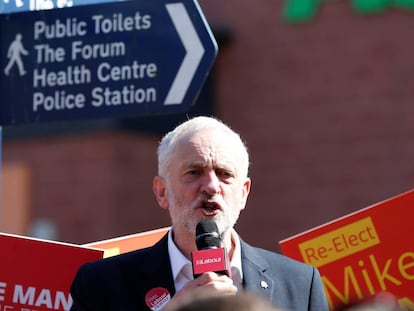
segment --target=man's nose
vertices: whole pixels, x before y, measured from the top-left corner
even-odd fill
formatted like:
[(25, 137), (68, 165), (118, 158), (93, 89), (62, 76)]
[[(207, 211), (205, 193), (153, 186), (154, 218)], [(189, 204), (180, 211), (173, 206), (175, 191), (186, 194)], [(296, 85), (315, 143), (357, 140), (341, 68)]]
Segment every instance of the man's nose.
[(206, 193), (210, 195), (214, 195), (219, 193), (220, 191), (220, 181), (217, 175), (213, 170), (212, 172), (208, 172), (203, 180), (202, 188), (202, 192)]

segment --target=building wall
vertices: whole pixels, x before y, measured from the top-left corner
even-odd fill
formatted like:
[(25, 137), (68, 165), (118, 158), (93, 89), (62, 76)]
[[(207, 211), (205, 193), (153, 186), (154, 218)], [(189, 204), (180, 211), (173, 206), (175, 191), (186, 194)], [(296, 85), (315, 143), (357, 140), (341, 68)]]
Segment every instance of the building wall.
[(280, 238), (292, 235), (412, 188), (414, 180), (413, 155), (414, 65), (413, 57), (414, 43), (408, 31), (414, 24), (414, 13), (392, 10), (377, 15), (361, 16), (351, 9), (351, 1), (324, 2), (320, 7), (317, 17), (309, 23), (290, 25), (280, 19), (283, 1), (263, 1), (259, 4), (248, 1), (202, 1), (211, 24), (224, 24), (231, 30), (233, 41), (221, 53), (217, 63), (219, 82), (219, 115), (242, 133), (252, 152), (252, 191), (247, 208), (238, 226), (252, 240), (272, 248)]
[(58, 226), (58, 239), (67, 242), (84, 243), (152, 229), (168, 225), (168, 216), (157, 207), (152, 195), (152, 177), (156, 172), (155, 150), (157, 143), (157, 138), (121, 132), (106, 131), (102, 132), (52, 137), (30, 141), (21, 141), (5, 143), (4, 149), (5, 165), (15, 162), (24, 163), (31, 171), (33, 189), (31, 219), (50, 219)]
[[(218, 116), (242, 134), (251, 152), (252, 192), (237, 228), (246, 241), (278, 251), (277, 241), (410, 189), (414, 183), (413, 155), (414, 113), (414, 43), (409, 30), (414, 28), (414, 13), (393, 10), (377, 15), (360, 16), (350, 8), (350, 1), (342, 0), (321, 5), (317, 17), (308, 23), (290, 26), (280, 18), (283, 1), (201, 0), (200, 4), (211, 26), (229, 31), (230, 42), (221, 48), (215, 66), (215, 105)], [(30, 168), (32, 191), (31, 219), (48, 218), (58, 225), (58, 240), (82, 243), (163, 227), (169, 225), (168, 215), (158, 207), (152, 194), (151, 181), (156, 171), (155, 150), (160, 136), (116, 130), (101, 131), (16, 140), (3, 140), (3, 165), (21, 162)]]

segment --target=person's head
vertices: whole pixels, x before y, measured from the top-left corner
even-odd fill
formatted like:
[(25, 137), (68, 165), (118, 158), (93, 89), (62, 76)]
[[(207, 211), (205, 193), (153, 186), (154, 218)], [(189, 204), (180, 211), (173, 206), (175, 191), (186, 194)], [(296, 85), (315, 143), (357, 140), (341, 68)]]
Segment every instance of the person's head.
[(212, 311), (210, 310), (219, 311), (230, 311), (234, 310), (241, 311), (274, 311), (281, 310), (271, 305), (268, 301), (263, 298), (246, 292), (243, 292), (236, 295), (228, 295), (197, 297), (172, 309), (168, 310), (175, 311)]
[(402, 311), (398, 303), (398, 300), (394, 294), (387, 292), (381, 292), (370, 298), (360, 301), (354, 303), (350, 305), (347, 305), (337, 308), (337, 311), (398, 311)]
[(158, 202), (161, 207), (169, 210), (174, 230), (186, 234), (194, 234), (197, 223), (204, 219), (210, 219), (216, 222), (221, 233), (228, 232), (235, 224), (241, 211), (245, 206), (250, 189), (250, 180), (248, 176), (249, 160), (247, 149), (240, 136), (219, 120), (208, 117), (196, 117), (185, 122), (163, 137), (158, 148), (158, 176), (154, 177), (153, 189)]

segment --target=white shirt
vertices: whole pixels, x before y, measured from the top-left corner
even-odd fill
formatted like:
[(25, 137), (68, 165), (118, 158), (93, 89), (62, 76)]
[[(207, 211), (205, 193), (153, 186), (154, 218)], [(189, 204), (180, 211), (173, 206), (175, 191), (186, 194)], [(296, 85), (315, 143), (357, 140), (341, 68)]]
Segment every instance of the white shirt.
[[(168, 248), (171, 265), (175, 286), (177, 293), (185, 284), (193, 279), (192, 265), (190, 260), (184, 256), (175, 244), (172, 237), (172, 228), (168, 234)], [(231, 273), (234, 285), (240, 290), (242, 289), (242, 283), (243, 277), (241, 261), (241, 251), (240, 240), (234, 228), (231, 234), (232, 241), (234, 244), (234, 250), (233, 255), (230, 262), (231, 266)]]

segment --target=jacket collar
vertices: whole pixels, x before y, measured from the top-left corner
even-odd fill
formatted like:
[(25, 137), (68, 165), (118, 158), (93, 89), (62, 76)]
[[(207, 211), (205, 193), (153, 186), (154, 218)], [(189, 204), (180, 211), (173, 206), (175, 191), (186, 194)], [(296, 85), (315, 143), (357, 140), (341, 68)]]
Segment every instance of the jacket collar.
[(242, 258), (243, 276), (244, 288), (249, 291), (259, 295), (264, 296), (271, 300), (275, 286), (273, 279), (269, 276), (267, 272), (269, 265), (263, 257), (258, 253), (256, 249), (248, 244), (241, 240), (241, 254)]

